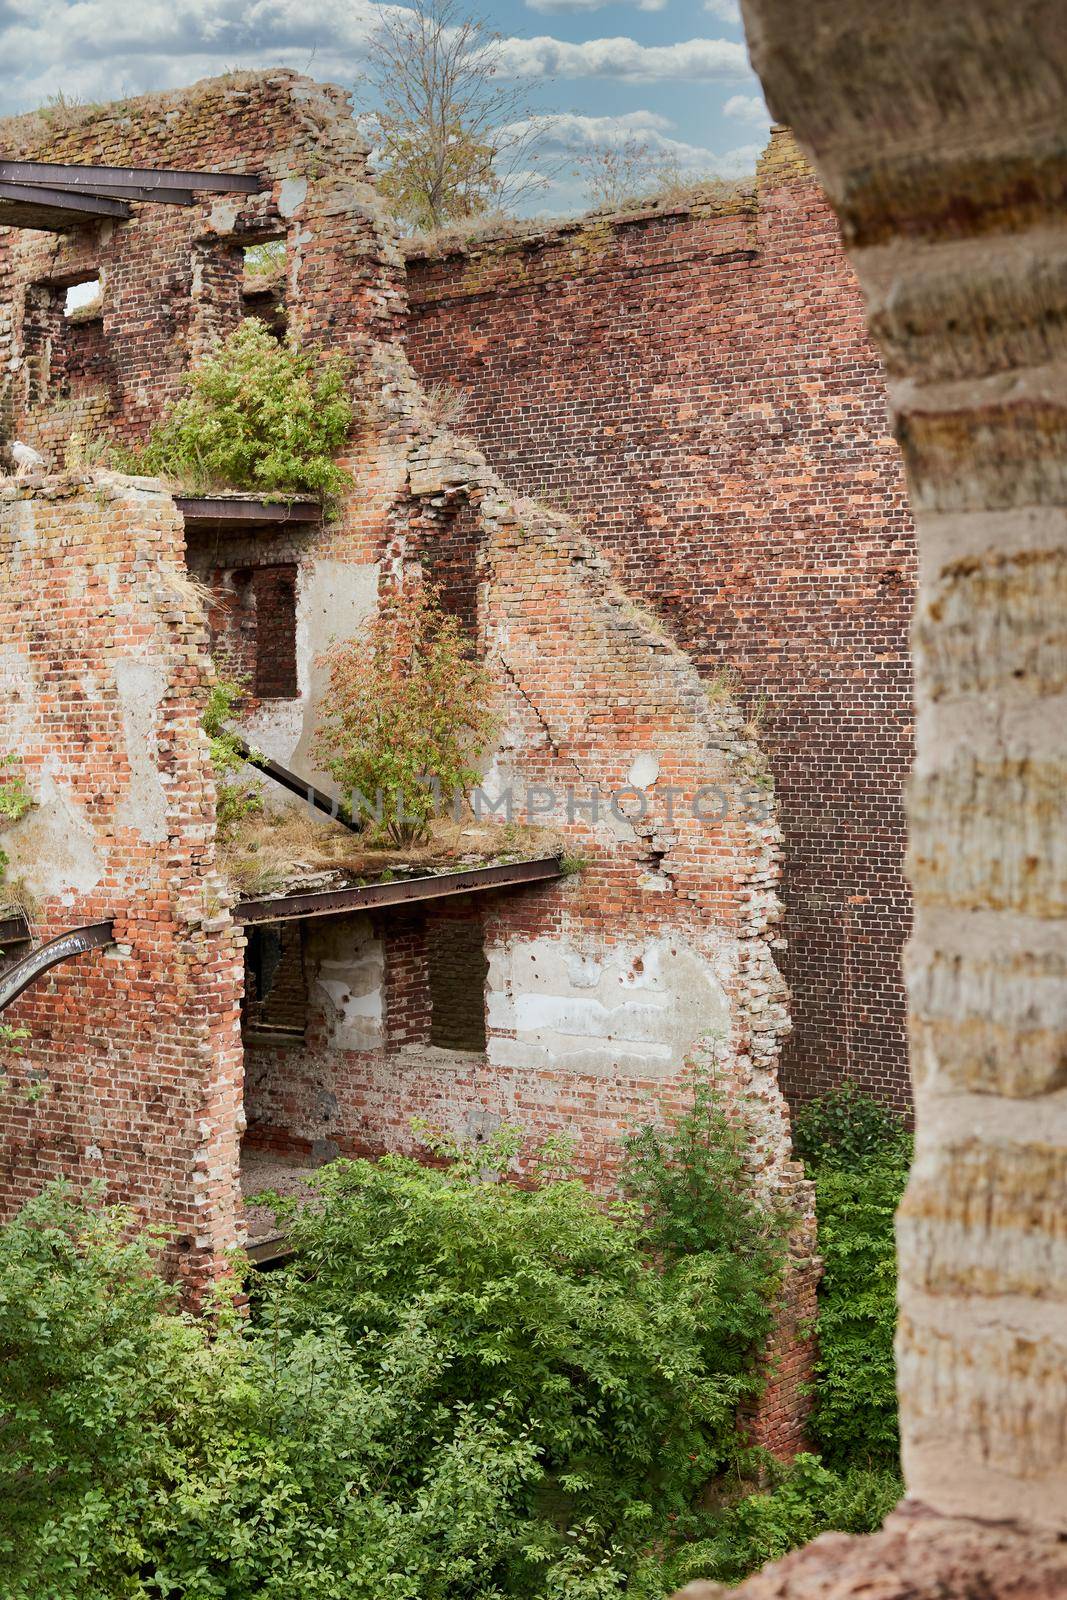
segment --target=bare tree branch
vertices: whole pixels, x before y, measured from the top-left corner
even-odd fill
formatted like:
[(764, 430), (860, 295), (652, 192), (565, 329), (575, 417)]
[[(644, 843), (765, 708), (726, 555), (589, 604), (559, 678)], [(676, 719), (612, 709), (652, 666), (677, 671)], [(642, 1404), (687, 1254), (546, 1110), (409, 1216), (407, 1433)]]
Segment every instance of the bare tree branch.
[(377, 130), (381, 188), (400, 220), (413, 230), (431, 230), (492, 211), (511, 209), (522, 196), (546, 181), (537, 170), (536, 145), (543, 121), (530, 113), (527, 88), (500, 79), (500, 38), (481, 17), (464, 12), (461, 0), (414, 0), (410, 7), (381, 6), (379, 26), (370, 44), (367, 75), (381, 102), (372, 118)]

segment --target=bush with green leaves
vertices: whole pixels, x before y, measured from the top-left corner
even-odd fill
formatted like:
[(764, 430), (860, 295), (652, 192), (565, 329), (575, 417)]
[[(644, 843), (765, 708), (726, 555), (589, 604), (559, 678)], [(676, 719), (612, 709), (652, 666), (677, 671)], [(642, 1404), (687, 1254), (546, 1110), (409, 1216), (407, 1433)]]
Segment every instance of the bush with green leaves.
[[(211, 685), (201, 719), (201, 726), (208, 736), (210, 757), (216, 778), (216, 825), (219, 836), (224, 840), (232, 835), (242, 819), (262, 810), (262, 800), (247, 770), (248, 762), (258, 758), (245, 755), (243, 743), (228, 725), (244, 692), (244, 685), (237, 680), (217, 678)], [(239, 773), (244, 775), (241, 781), (236, 780)]]
[(827, 1468), (816, 1455), (801, 1454), (789, 1466), (765, 1457), (761, 1465), (765, 1480), (761, 1488), (738, 1498), (706, 1516), (696, 1538), (670, 1558), (668, 1580), (677, 1587), (698, 1578), (734, 1585), (769, 1561), (776, 1560), (824, 1532), (867, 1533), (876, 1530), (901, 1497), (901, 1485), (894, 1471), (851, 1468), (839, 1473)]
[(825, 1265), (819, 1291), (816, 1378), (811, 1433), (829, 1466), (840, 1469), (867, 1467), (899, 1470), (899, 1439), (893, 1346), (896, 1324), (896, 1264), (894, 1219), (907, 1179), (912, 1143), (901, 1118), (848, 1083), (802, 1108), (795, 1117), (795, 1144), (815, 1182), (820, 1252)]
[[(697, 1084), (695, 1109), (676, 1124), (637, 1133), (627, 1151), (627, 1200), (600, 1202), (570, 1175), (567, 1151), (547, 1145), (521, 1187), (503, 1179), (521, 1139), (510, 1130), (472, 1151), (436, 1146), (437, 1167), (397, 1157), (332, 1163), (316, 1177), (317, 1197), (304, 1208), (276, 1200), (298, 1252), (289, 1270), (257, 1280), (253, 1318), (237, 1315), (223, 1290), (204, 1319), (183, 1318), (157, 1272), (157, 1240), (135, 1228), (128, 1213), (53, 1187), (0, 1231), (0, 1591), (7, 1600), (601, 1600), (657, 1600), (696, 1574), (730, 1581), (829, 1526), (856, 1532), (877, 1525), (898, 1489), (891, 1472), (831, 1469), (805, 1457), (788, 1470), (762, 1460), (763, 1486), (745, 1494), (755, 1464), (736, 1429), (737, 1406), (759, 1388), (754, 1361), (780, 1259), (781, 1222), (755, 1204), (745, 1182), (741, 1142), (711, 1086)], [(709, 1480), (720, 1485), (720, 1507), (700, 1509)]]
[[(20, 758), (11, 752), (0, 757), (0, 829), (19, 821), (31, 810), (35, 802), (22, 772)], [(9, 857), (0, 846), (0, 882), (9, 863)]]
[(443, 612), (434, 588), (421, 582), (409, 582), (387, 593), (362, 636), (335, 644), (326, 655), (329, 675), (315, 745), (316, 756), (352, 802), (352, 812), (371, 811), (380, 832), (400, 847), (423, 840), (441, 803), (469, 793), (480, 777), (477, 762), (497, 730), (493, 681), (483, 662), (476, 660), (458, 619)]
[[(288, 1220), (297, 1253), (292, 1269), (259, 1282), (254, 1321), (241, 1320), (221, 1300), (212, 1320), (182, 1319), (154, 1268), (153, 1240), (134, 1233), (128, 1215), (51, 1190), (0, 1233), (0, 1338), (8, 1358), (0, 1373), (0, 1591), (7, 1600), (244, 1600), (253, 1596), (317, 1600), (601, 1600), (665, 1593), (664, 1560), (701, 1487), (738, 1457), (737, 1406), (758, 1381), (737, 1308), (719, 1309), (726, 1258), (753, 1245), (755, 1277), (765, 1281), (764, 1225), (739, 1226), (733, 1196), (720, 1213), (732, 1220), (729, 1238), (705, 1228), (702, 1251), (673, 1260), (663, 1213), (682, 1190), (659, 1182), (657, 1200), (599, 1202), (568, 1172), (566, 1152), (548, 1146), (525, 1187), (501, 1181), (519, 1136), (508, 1133), (468, 1154), (439, 1147), (437, 1168), (399, 1158), (330, 1164), (317, 1178), (318, 1200)], [(721, 1171), (710, 1163), (703, 1181), (711, 1215)], [(699, 1188), (686, 1181), (684, 1207), (700, 1206)], [(757, 1339), (766, 1315), (761, 1306), (746, 1337)]]
[(246, 319), (184, 378), (184, 392), (152, 431), (148, 443), (125, 459), (116, 451), (116, 462), (137, 471), (162, 476), (194, 490), (226, 487), (255, 492), (267, 498), (309, 493), (333, 505), (351, 486), (351, 478), (334, 460), (347, 440), (354, 418), (345, 362), (316, 348), (278, 341), (257, 319)]

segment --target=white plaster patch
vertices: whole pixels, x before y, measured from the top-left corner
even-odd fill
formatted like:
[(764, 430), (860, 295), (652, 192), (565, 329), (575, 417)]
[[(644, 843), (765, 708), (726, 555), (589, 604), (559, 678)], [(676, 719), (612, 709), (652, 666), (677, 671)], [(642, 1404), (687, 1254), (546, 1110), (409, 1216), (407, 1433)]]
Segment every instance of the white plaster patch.
[(627, 775), (627, 785), (640, 789), (647, 789), (657, 782), (660, 770), (660, 759), (654, 752), (644, 751), (638, 753), (633, 759)]
[(40, 898), (62, 897), (88, 893), (101, 881), (103, 871), (93, 827), (75, 801), (69, 789), (59, 784), (53, 770), (46, 768), (35, 774), (34, 789), (35, 808), (15, 828), (3, 835), (3, 846), (9, 857), (8, 875), (11, 879), (22, 878), (31, 893)]
[(210, 227), (217, 233), (221, 235), (229, 234), (233, 232), (240, 207), (240, 202), (235, 198), (221, 196), (211, 204), (209, 217)]
[(384, 951), (382, 943), (373, 936), (369, 919), (358, 918), (337, 928), (317, 932), (314, 950), (318, 957), (313, 984), (328, 997), (327, 1018), (329, 1047), (339, 1050), (370, 1051), (381, 1049), (384, 1043), (383, 987), (384, 983)]
[(655, 1077), (677, 1070), (697, 1041), (711, 1033), (725, 1033), (728, 1023), (727, 998), (709, 959), (677, 937), (582, 949), (548, 937), (496, 946), (489, 950), (488, 1004), (489, 1064), (520, 1068), (562, 1068), (582, 1073), (603, 1074), (618, 1071)]
[(297, 176), (284, 179), (279, 186), (278, 197), (278, 211), (283, 218), (290, 219), (304, 202), (308, 191), (308, 182), (306, 178)]
[(166, 689), (166, 676), (162, 663), (122, 658), (114, 663), (114, 675), (120, 701), (130, 775), (128, 791), (116, 809), (115, 818), (118, 825), (136, 828), (146, 841), (158, 842), (168, 837), (168, 803), (158, 768), (157, 721), (161, 702)]

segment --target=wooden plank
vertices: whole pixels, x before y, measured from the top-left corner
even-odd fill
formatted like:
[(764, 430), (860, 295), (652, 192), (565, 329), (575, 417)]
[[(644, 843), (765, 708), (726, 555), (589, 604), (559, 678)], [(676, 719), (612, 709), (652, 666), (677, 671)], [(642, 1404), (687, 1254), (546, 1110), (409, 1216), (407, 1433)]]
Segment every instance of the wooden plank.
[(267, 181), (259, 175), (128, 167), (88, 166), (0, 159), (0, 181), (52, 183), (57, 185), (83, 187), (93, 191), (96, 185), (126, 184), (149, 190), (183, 189), (197, 191), (255, 194), (268, 187)]
[(30, 936), (28, 921), (24, 913), (20, 912), (0, 914), (0, 952), (8, 945), (26, 941)]

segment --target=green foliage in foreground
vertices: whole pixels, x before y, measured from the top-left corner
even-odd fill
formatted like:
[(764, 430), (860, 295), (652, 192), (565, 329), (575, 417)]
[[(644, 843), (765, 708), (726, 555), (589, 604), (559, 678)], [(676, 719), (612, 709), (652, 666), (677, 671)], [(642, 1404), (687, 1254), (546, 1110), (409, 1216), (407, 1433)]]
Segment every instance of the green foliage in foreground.
[(803, 1108), (796, 1118), (796, 1143), (816, 1184), (820, 1252), (825, 1262), (819, 1293), (817, 1381), (811, 1431), (827, 1465), (841, 1470), (868, 1467), (899, 1471), (899, 1439), (893, 1346), (896, 1322), (896, 1266), (894, 1216), (906, 1183), (912, 1145), (901, 1118), (848, 1084)]
[(208, 698), (201, 717), (201, 725), (209, 740), (209, 750), (216, 781), (216, 825), (221, 838), (228, 839), (243, 818), (262, 810), (262, 800), (247, 770), (248, 758), (242, 752), (240, 740), (229, 728), (245, 686), (236, 680), (216, 679), (209, 689)]
[(278, 341), (257, 319), (247, 319), (209, 356), (187, 374), (183, 393), (144, 446), (123, 460), (116, 449), (115, 461), (129, 470), (162, 476), (197, 491), (226, 486), (270, 496), (307, 493), (334, 503), (350, 486), (351, 479), (334, 459), (343, 448), (354, 419), (344, 363), (317, 350)]
[[(647, 1130), (629, 1143), (630, 1200), (605, 1207), (568, 1174), (565, 1152), (547, 1147), (528, 1188), (500, 1181), (517, 1135), (470, 1155), (440, 1148), (434, 1169), (401, 1158), (334, 1163), (319, 1174), (320, 1199), (289, 1222), (298, 1253), (290, 1271), (259, 1279), (254, 1319), (235, 1316), (224, 1299), (199, 1323), (181, 1316), (155, 1269), (156, 1240), (133, 1229), (128, 1214), (51, 1188), (0, 1232), (0, 1431), (0, 1594), (15, 1600), (473, 1600), (657, 1600), (695, 1574), (732, 1579), (827, 1527), (874, 1527), (898, 1490), (890, 1473), (832, 1472), (808, 1457), (742, 1496), (755, 1462), (736, 1433), (737, 1406), (757, 1390), (754, 1355), (777, 1278), (781, 1228), (747, 1193), (738, 1143), (709, 1088), (698, 1086), (695, 1110), (670, 1130)], [(708, 1482), (734, 1486), (719, 1510), (699, 1509)]]
[(776, 1560), (826, 1531), (865, 1533), (876, 1530), (901, 1496), (902, 1486), (895, 1471), (850, 1468), (839, 1474), (825, 1467), (815, 1455), (801, 1454), (789, 1468), (768, 1460), (763, 1464), (767, 1481), (762, 1488), (735, 1501), (707, 1520), (707, 1531), (674, 1556), (670, 1564), (670, 1581), (680, 1586), (698, 1577), (734, 1585), (770, 1560)]

